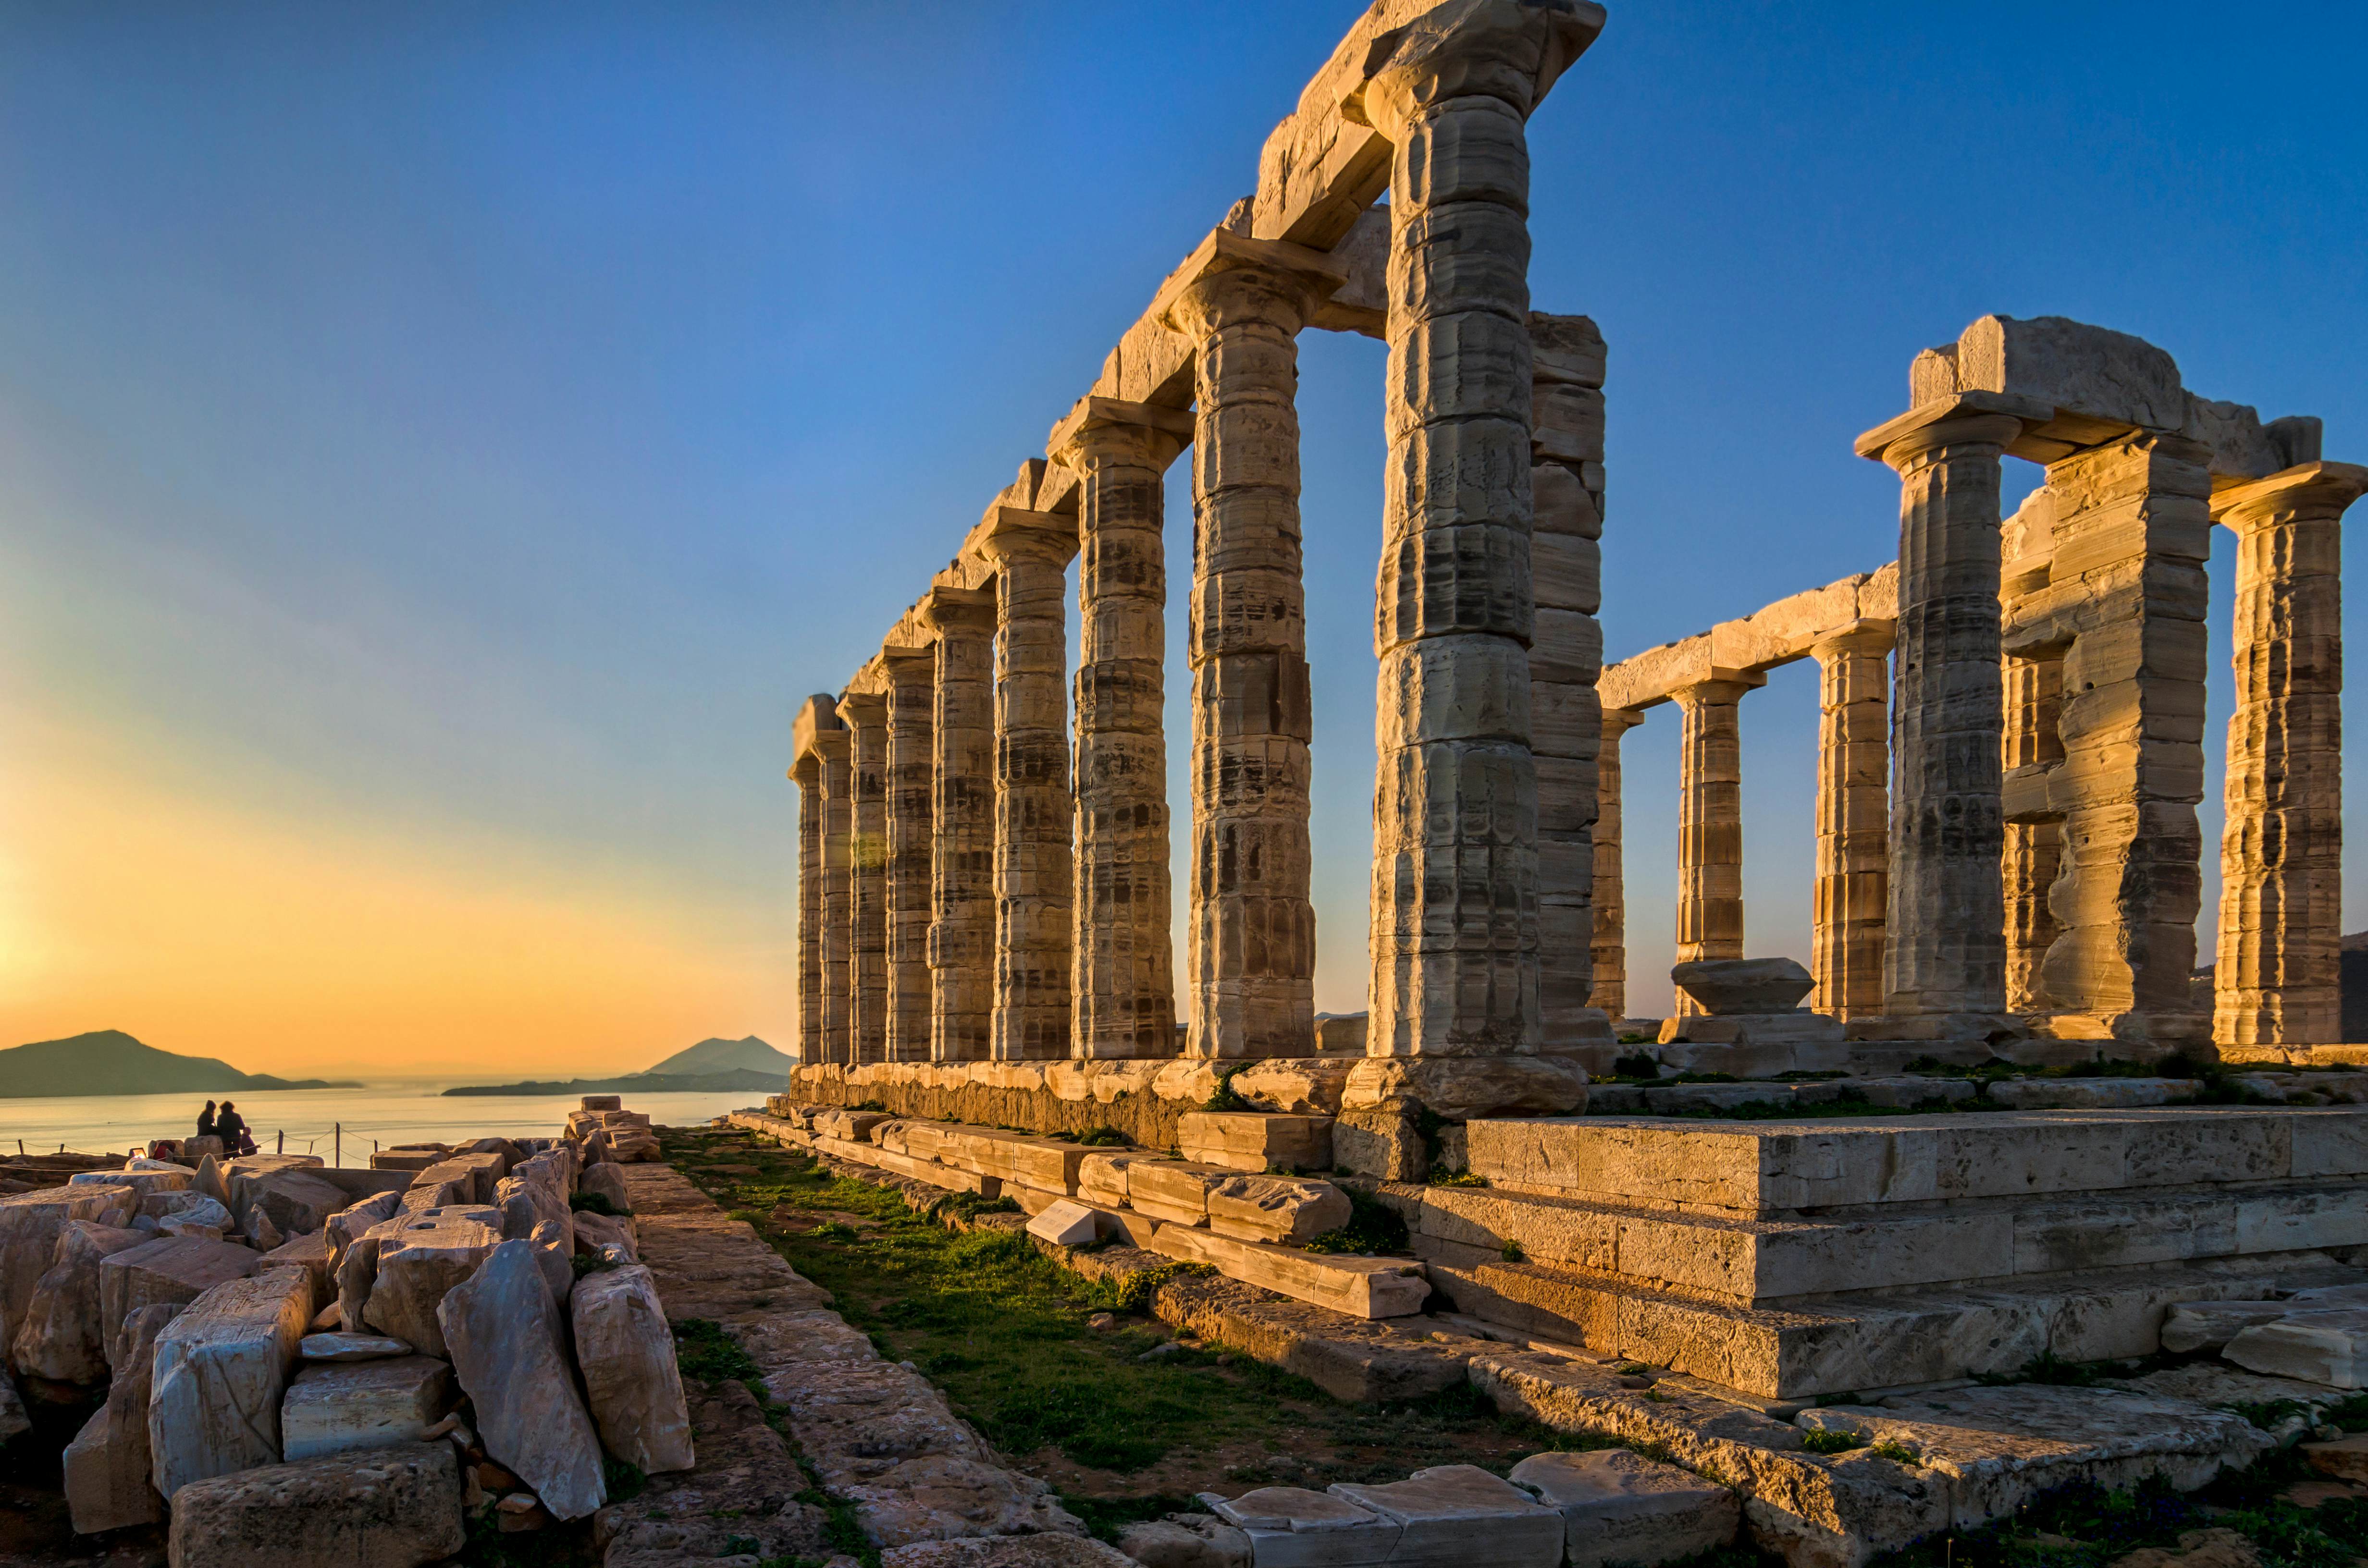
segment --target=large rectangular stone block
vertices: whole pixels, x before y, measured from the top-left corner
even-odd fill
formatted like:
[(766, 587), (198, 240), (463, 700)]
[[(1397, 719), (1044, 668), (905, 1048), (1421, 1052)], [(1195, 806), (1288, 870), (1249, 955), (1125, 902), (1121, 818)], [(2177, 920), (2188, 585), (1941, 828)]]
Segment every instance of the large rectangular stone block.
[(169, 1502), (187, 1483), (280, 1460), (282, 1398), (313, 1310), (311, 1277), (302, 1268), (275, 1268), (258, 1276), (218, 1284), (193, 1301), (156, 1338), (149, 1410), (149, 1435), (154, 1485)]
[(1155, 1234), (1151, 1249), (1183, 1261), (1206, 1263), (1228, 1277), (1355, 1317), (1372, 1319), (1404, 1316), (1419, 1312), (1430, 1290), (1421, 1264), (1410, 1260), (1318, 1254), (1235, 1239), (1192, 1226), (1162, 1223)]
[(1242, 1112), (1192, 1112), (1180, 1118), (1178, 1126), (1178, 1146), (1186, 1160), (1261, 1173), (1272, 1169), (1321, 1171), (1330, 1169), (1330, 1117)]

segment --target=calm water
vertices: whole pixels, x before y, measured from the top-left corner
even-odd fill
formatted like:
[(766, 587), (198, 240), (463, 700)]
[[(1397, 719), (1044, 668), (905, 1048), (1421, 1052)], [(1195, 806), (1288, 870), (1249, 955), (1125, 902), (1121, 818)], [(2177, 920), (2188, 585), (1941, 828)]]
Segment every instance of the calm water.
[[(358, 1089), (238, 1093), (233, 1096), (262, 1151), (275, 1150), (283, 1131), (288, 1152), (316, 1153), (335, 1163), (337, 1125), (343, 1124), (342, 1163), (363, 1166), (373, 1147), (424, 1141), (452, 1142), (486, 1135), (554, 1135), (580, 1099), (575, 1096), (443, 1097), (441, 1091), (454, 1083), (449, 1079), (375, 1082)], [(0, 1153), (14, 1153), (20, 1139), (27, 1152), (55, 1152), (60, 1146), (84, 1153), (124, 1152), (153, 1139), (191, 1135), (206, 1095), (186, 1094), (0, 1098)], [(762, 1103), (760, 1093), (739, 1091), (728, 1093), (653, 1093), (624, 1096), (626, 1108), (645, 1112), (659, 1124), (689, 1125)]]

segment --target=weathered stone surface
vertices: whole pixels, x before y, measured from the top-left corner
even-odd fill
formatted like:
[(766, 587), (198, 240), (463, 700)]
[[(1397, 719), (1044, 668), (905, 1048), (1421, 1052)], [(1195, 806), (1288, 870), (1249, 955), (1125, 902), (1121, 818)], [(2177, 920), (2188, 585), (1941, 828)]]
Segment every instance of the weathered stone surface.
[(2100, 1078), (2097, 1079), (2036, 1079), (2009, 1080), (1991, 1085), (1989, 1097), (2014, 1109), (2078, 1109), (2157, 1107), (2193, 1099), (2198, 1087), (2192, 1080), (2149, 1078)]
[(1412, 1113), (1425, 1108), (1449, 1121), (1530, 1114), (1557, 1115), (1578, 1112), (1587, 1105), (1587, 1072), (1564, 1057), (1473, 1056), (1421, 1059), (1371, 1058), (1353, 1068), (1342, 1096), (1343, 1111), (1383, 1109)]
[[(101, 1258), (98, 1269), (102, 1322), (120, 1324), (142, 1307), (158, 1304), (186, 1304), (220, 1283), (251, 1275), (260, 1263), (259, 1255), (239, 1244), (196, 1237), (165, 1238), (150, 1241)], [(109, 1365), (120, 1373), (123, 1365), (113, 1339), (108, 1346)]]
[(276, 1461), (280, 1458), (280, 1405), (312, 1312), (311, 1281), (302, 1270), (281, 1268), (213, 1286), (192, 1301), (156, 1337), (148, 1415), (154, 1484), (169, 1501), (188, 1483)]
[(1735, 958), (1680, 962), (1671, 971), (1672, 982), (1703, 1011), (1714, 1016), (1782, 1013), (1793, 1010), (1816, 984), (1815, 978), (1795, 960), (1784, 958), (1748, 960)]
[(2175, 1306), (2167, 1315), (2160, 1338), (2163, 1350), (2179, 1354), (2222, 1346), (2245, 1328), (2278, 1320), (2295, 1310), (2291, 1304), (2275, 1301), (2195, 1301)]
[(1247, 1533), (1217, 1520), (1213, 1515), (1200, 1515), (1134, 1523), (1121, 1529), (1117, 1545), (1122, 1554), (1147, 1568), (1253, 1568), (1253, 1551)]
[(1400, 1528), (1388, 1561), (1394, 1564), (1424, 1564), (1452, 1568), (1475, 1561), (1549, 1568), (1563, 1557), (1565, 1521), (1556, 1510), (1540, 1505), (1526, 1492), (1474, 1465), (1455, 1464), (1418, 1470), (1406, 1481), (1376, 1485), (1335, 1484), (1330, 1493), (1364, 1507)]
[(314, 1173), (322, 1162), (309, 1156), (254, 1155), (232, 1159), (223, 1169), (230, 1211), (243, 1220), (252, 1211), (259, 1210), (283, 1236), (323, 1230), (329, 1217), (350, 1206), (353, 1199), (343, 1189)]
[(2292, 1312), (2281, 1319), (2243, 1328), (2229, 1339), (2221, 1351), (2226, 1358), (2254, 1371), (2346, 1389), (2368, 1388), (2368, 1309), (2332, 1307)]
[(291, 1267), (303, 1268), (312, 1277), (314, 1299), (326, 1302), (335, 1297), (335, 1278), (330, 1264), (330, 1244), (326, 1231), (323, 1230), (293, 1236), (264, 1254), (257, 1266), (261, 1269), (281, 1267)]
[(193, 1483), (175, 1497), (170, 1541), (170, 1568), (414, 1568), (457, 1553), (465, 1540), (458, 1460), (451, 1446), (439, 1440), (262, 1466)]
[(490, 1207), (454, 1205), (412, 1212), (407, 1218), (381, 1225), (369, 1233), (377, 1239), (375, 1271), (362, 1315), (363, 1324), (407, 1342), (426, 1355), (449, 1357), (437, 1312), (446, 1292), (468, 1278), (503, 1241), (500, 1211)]
[(1186, 1160), (1261, 1173), (1278, 1167), (1288, 1170), (1330, 1170), (1330, 1118), (1248, 1112), (1201, 1112), (1185, 1114), (1178, 1123), (1178, 1148)]
[(1127, 1203), (1139, 1211), (1165, 1222), (1191, 1226), (1206, 1224), (1208, 1191), (1235, 1176), (1230, 1167), (1197, 1163), (1137, 1160), (1126, 1167)]
[(1563, 1517), (1565, 1561), (1573, 1568), (1605, 1568), (1619, 1562), (1647, 1568), (1726, 1546), (1734, 1540), (1741, 1514), (1736, 1493), (1677, 1467), (1646, 1459), (1629, 1450), (1614, 1449), (1583, 1453), (1547, 1452), (1531, 1456), (1513, 1467), (1508, 1479), (1533, 1493)]
[(1030, 1219), (1026, 1227), (1027, 1233), (1060, 1246), (1077, 1246), (1088, 1244), (1098, 1238), (1101, 1222), (1095, 1209), (1076, 1199), (1061, 1199), (1051, 1203)]
[(1697, 965), (1744, 961), (1739, 704), (1742, 697), (1766, 678), (1755, 674), (1740, 678), (1713, 678), (1681, 687), (1672, 694), (1680, 710), (1680, 805), (1676, 963), (1671, 975), (1679, 986), (1674, 1005), (1679, 1017), (1713, 1009), (1694, 997), (1686, 978), (1698, 974)]
[(438, 1307), (438, 1343), (448, 1346), (455, 1375), (475, 1406), (479, 1430), (488, 1454), (527, 1482), (555, 1517), (578, 1518), (597, 1510), (605, 1499), (598, 1436), (576, 1392), (565, 1343), (565, 1323), (542, 1278), (531, 1241), (513, 1240), (497, 1244), (472, 1274), (444, 1290)]
[(69, 1185), (0, 1195), (0, 1348), (11, 1343), (41, 1278), (55, 1260), (56, 1236), (68, 1221), (83, 1221), (113, 1228), (128, 1225), (140, 1199), (136, 1191), (129, 1187), (106, 1184)]
[(290, 1461), (352, 1449), (383, 1448), (417, 1440), (442, 1415), (450, 1397), (450, 1368), (437, 1358), (414, 1355), (336, 1365), (308, 1365), (299, 1371), (284, 1397), (281, 1413), (282, 1453)]
[(31, 1429), (31, 1421), (13, 1379), (4, 1369), (0, 1369), (0, 1443), (5, 1443)]
[(140, 1307), (118, 1330), (124, 1347), (121, 1368), (109, 1386), (106, 1401), (78, 1432), (63, 1455), (63, 1477), (74, 1531), (86, 1535), (164, 1518), (165, 1502), (154, 1487), (149, 1438), (148, 1414), (155, 1339), (182, 1308), (176, 1302)]
[(109, 1372), (106, 1354), (110, 1323), (103, 1312), (98, 1266), (103, 1258), (144, 1244), (150, 1239), (142, 1232), (69, 1220), (59, 1232), (51, 1267), (41, 1275), (9, 1349), (8, 1364), (20, 1373), (67, 1383), (90, 1384), (104, 1381)]
[(414, 1347), (401, 1340), (387, 1335), (335, 1331), (308, 1333), (301, 1342), (300, 1354), (306, 1362), (334, 1363), (363, 1361), (415, 1355)]
[(598, 1255), (611, 1247), (619, 1248), (628, 1262), (638, 1262), (638, 1247), (632, 1222), (630, 1219), (609, 1218), (586, 1211), (577, 1215), (574, 1227), (575, 1252)]
[(1401, 1316), (1419, 1312), (1430, 1290), (1421, 1265), (1409, 1260), (1316, 1254), (1236, 1239), (1190, 1226), (1162, 1223), (1154, 1236), (1152, 1249), (1179, 1260), (1208, 1264), (1228, 1277), (1353, 1316), (1371, 1319)]
[(1209, 1228), (1217, 1233), (1247, 1240), (1299, 1245), (1347, 1224), (1352, 1213), (1348, 1197), (1329, 1183), (1311, 1179), (1241, 1175), (1218, 1183), (1205, 1191)]
[(1218, 1518), (1247, 1535), (1258, 1568), (1333, 1568), (1338, 1565), (1389, 1562), (1404, 1527), (1346, 1496), (1292, 1487), (1258, 1488), (1233, 1499), (1203, 1498)]
[(620, 1213), (629, 1210), (621, 1167), (605, 1163), (586, 1167), (577, 1179), (577, 1187), (580, 1191), (598, 1195), (607, 1199)]
[(1028, 1534), (917, 1541), (883, 1550), (881, 1558), (882, 1568), (1124, 1568), (1136, 1560), (1099, 1541), (1082, 1536), (1064, 1534)]
[(688, 1470), (695, 1463), (689, 1417), (677, 1364), (672, 1335), (648, 1267), (632, 1267), (591, 1274), (576, 1285), (570, 1305), (575, 1350), (590, 1413), (607, 1451), (650, 1474)]

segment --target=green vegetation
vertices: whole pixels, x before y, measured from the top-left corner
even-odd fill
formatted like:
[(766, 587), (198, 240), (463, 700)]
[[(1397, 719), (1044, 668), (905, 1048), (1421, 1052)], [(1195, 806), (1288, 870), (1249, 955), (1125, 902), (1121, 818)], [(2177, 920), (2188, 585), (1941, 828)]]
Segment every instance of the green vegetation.
[(595, 1191), (580, 1190), (570, 1195), (569, 1204), (572, 1210), (610, 1217), (628, 1217), (632, 1212), (629, 1209), (620, 1208), (605, 1194)]
[(1805, 1432), (1803, 1446), (1808, 1452), (1828, 1455), (1850, 1451), (1868, 1446), (1867, 1439), (1853, 1432), (1839, 1429), (1815, 1429)]
[(1309, 1252), (1383, 1256), (1407, 1253), (1410, 1239), (1405, 1221), (1396, 1211), (1369, 1194), (1351, 1188), (1343, 1189), (1351, 1205), (1352, 1216), (1348, 1225), (1318, 1236), (1305, 1245)]
[(1217, 1086), (1202, 1106), (1203, 1110), (1212, 1112), (1241, 1111), (1256, 1108), (1246, 1099), (1232, 1089), (1232, 1079), (1244, 1069), (1241, 1065), (1226, 1069), (1220, 1069), (1217, 1074)]

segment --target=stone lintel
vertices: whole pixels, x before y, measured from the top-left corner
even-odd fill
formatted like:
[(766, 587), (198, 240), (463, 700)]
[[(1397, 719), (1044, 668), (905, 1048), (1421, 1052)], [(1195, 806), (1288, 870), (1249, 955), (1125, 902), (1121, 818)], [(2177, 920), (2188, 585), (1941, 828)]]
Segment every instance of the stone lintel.
[(819, 759), (823, 754), (816, 743), (817, 736), (831, 732), (844, 733), (844, 724), (837, 710), (837, 699), (830, 695), (818, 693), (809, 697), (801, 706), (793, 721), (792, 731), (793, 768), (810, 756)]
[(1896, 618), (1896, 564), (1890, 562), (1874, 574), (1861, 574), (1780, 600), (1748, 617), (1721, 623), (1703, 633), (1642, 653), (1605, 668), (1597, 687), (1604, 709), (1641, 710), (1667, 700), (1680, 687), (1720, 679), (1762, 684), (1766, 671), (1812, 656), (1816, 646), (1839, 635), (1889, 631)]
[(1017, 555), (1031, 555), (1065, 565), (1079, 551), (1077, 517), (1041, 512), (998, 504), (990, 507), (964, 542), (963, 551), (996, 562)]
[(1057, 454), (1086, 430), (1109, 426), (1141, 427), (1166, 433), (1188, 444), (1193, 437), (1195, 422), (1190, 409), (1129, 401), (1095, 394), (1082, 399), (1052, 428), (1047, 440), (1047, 452)]
[[(2054, 405), (2015, 394), (1975, 391), (1955, 392), (1931, 399), (1856, 437), (1852, 448), (1860, 456), (1881, 462), (1889, 447), (1930, 426), (1956, 419), (2000, 414), (2025, 421), (2026, 437), (2033, 427), (2046, 426), (2058, 413)], [(2097, 439), (2108, 439), (2117, 430), (2127, 426), (2107, 428)], [(2008, 450), (2017, 456), (2029, 456), (2015, 444), (2009, 444)], [(2050, 457), (2032, 457), (2032, 460), (2046, 462)]]

